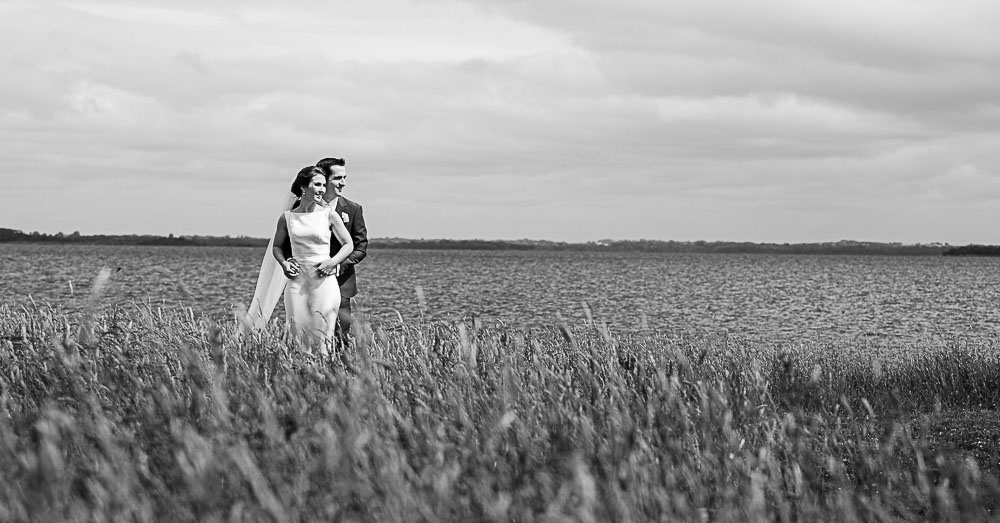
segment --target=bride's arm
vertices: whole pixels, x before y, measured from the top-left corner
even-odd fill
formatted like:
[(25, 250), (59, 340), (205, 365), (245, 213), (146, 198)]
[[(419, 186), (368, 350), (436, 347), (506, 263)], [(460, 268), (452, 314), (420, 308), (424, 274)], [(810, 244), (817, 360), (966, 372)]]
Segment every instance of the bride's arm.
[(341, 247), (333, 257), (322, 265), (332, 268), (341, 263), (354, 251), (354, 245), (352, 239), (347, 229), (339, 215), (334, 212), (329, 212), (331, 229), (334, 235), (341, 244)]
[(278, 220), (273, 242), (272, 253), (273, 257), (277, 260), (287, 278), (293, 278), (298, 275), (299, 268), (297, 262), (294, 258), (285, 258), (283, 247), (289, 242), (287, 224), (283, 213)]

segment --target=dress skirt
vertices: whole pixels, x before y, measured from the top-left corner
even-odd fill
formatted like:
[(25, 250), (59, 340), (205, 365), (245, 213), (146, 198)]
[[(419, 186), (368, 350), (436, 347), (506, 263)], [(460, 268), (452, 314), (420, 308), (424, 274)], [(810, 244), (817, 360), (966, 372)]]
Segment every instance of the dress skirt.
[(336, 324), (341, 297), (340, 289), (336, 276), (323, 276), (318, 273), (317, 263), (300, 261), (300, 274), (286, 285), (284, 296), (287, 319), (296, 331), (326, 340), (333, 336)]

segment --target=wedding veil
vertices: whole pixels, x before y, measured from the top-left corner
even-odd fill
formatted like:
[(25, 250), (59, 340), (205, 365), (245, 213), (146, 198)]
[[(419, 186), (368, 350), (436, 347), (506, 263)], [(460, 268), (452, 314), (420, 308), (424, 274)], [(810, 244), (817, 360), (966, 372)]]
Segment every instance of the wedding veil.
[[(253, 298), (248, 309), (245, 325), (256, 331), (262, 329), (268, 322), (278, 301), (282, 294), (287, 280), (279, 264), (272, 254), (274, 243), (274, 237), (273, 232), (262, 261)], [(294, 206), (297, 197), (288, 191), (282, 203), (281, 212), (289, 210)]]

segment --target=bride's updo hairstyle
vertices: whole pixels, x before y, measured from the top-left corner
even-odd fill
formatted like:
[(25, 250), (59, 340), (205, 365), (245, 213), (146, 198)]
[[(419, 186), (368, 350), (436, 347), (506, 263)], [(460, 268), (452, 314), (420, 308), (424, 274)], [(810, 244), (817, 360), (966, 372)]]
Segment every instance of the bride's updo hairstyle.
[(296, 197), (301, 198), (304, 192), (304, 188), (311, 182), (314, 177), (318, 175), (328, 179), (328, 175), (321, 168), (313, 166), (301, 168), (291, 186), (291, 191)]

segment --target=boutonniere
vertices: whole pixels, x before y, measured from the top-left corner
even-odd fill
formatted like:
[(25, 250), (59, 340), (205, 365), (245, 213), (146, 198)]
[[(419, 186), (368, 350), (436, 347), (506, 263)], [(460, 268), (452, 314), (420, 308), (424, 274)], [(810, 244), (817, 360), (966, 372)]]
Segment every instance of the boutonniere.
[(343, 212), (341, 213), (342, 221), (345, 223), (349, 222), (349, 215), (345, 212)]

